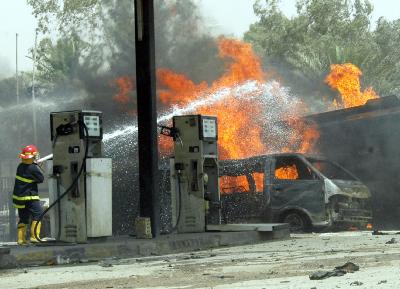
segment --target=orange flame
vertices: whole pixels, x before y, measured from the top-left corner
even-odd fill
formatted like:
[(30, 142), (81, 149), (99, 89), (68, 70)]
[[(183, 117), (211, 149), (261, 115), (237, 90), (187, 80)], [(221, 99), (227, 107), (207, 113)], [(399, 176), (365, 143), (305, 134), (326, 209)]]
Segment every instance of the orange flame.
[(368, 100), (377, 98), (379, 97), (373, 89), (372, 87), (369, 87), (362, 92), (361, 89), (360, 78), (362, 75), (362, 71), (356, 66), (350, 63), (343, 64), (335, 64), (331, 65), (331, 71), (327, 77), (326, 77), (325, 81), (332, 89), (336, 89), (340, 94), (340, 105), (335, 99), (333, 105), (336, 109), (343, 108), (347, 108), (364, 105)]
[(238, 176), (224, 176), (220, 177), (220, 187), (221, 193), (226, 194), (240, 192), (248, 192), (249, 190), (249, 185), (247, 179), (245, 175), (242, 175)]
[[(319, 135), (317, 127), (305, 122), (299, 117), (307, 112), (307, 108), (298, 101), (292, 102), (282, 90), (278, 83), (271, 84), (268, 96), (270, 102), (265, 103), (263, 97), (263, 87), (272, 73), (263, 71), (261, 60), (254, 53), (250, 44), (232, 39), (221, 38), (218, 40), (219, 56), (226, 62), (226, 68), (222, 76), (209, 85), (204, 81), (197, 84), (184, 75), (164, 68), (157, 70), (157, 77), (158, 93), (161, 103), (166, 106), (173, 105), (183, 107), (195, 101), (206, 99), (206, 96), (216, 94), (227, 90), (228, 95), (219, 100), (199, 106), (192, 114), (200, 114), (218, 116), (218, 140), (220, 159), (238, 159), (266, 153), (279, 152), (299, 152), (303, 153), (312, 152)], [(222, 193), (228, 193), (232, 190), (249, 191), (249, 184), (246, 176), (224, 177), (220, 179)], [(114, 98), (117, 102), (125, 104), (131, 102), (133, 83), (129, 77), (118, 78), (116, 83), (119, 87), (119, 92)], [(164, 155), (171, 155), (173, 144), (171, 138), (159, 137), (160, 153)], [(256, 87), (253, 91), (241, 93), (239, 98), (233, 91), (238, 87), (250, 81), (254, 82)], [(253, 176), (257, 191), (263, 192), (263, 173), (254, 173)], [(294, 178), (299, 178), (295, 167), (291, 173), (288, 168), (286, 174)], [(280, 123), (279, 127), (275, 127), (276, 123)]]
[(314, 146), (317, 142), (320, 136), (320, 133), (318, 129), (317, 125), (311, 122), (305, 123), (302, 119), (296, 118), (291, 118), (287, 119), (288, 125), (293, 129), (293, 133), (289, 136), (289, 140), (288, 142), (289, 146), (284, 147), (281, 152), (293, 152), (293, 151), (301, 153), (307, 153), (314, 152), (315, 150)]
[[(259, 84), (265, 83), (268, 74), (262, 70), (261, 61), (254, 53), (250, 44), (231, 39), (220, 38), (218, 42), (219, 56), (227, 62), (225, 73), (210, 85), (205, 82), (196, 84), (185, 76), (166, 69), (159, 69), (157, 73), (157, 79), (160, 87), (159, 92), (160, 100), (165, 104), (184, 105), (225, 88), (231, 88), (247, 81), (254, 81)], [(256, 95), (250, 94), (240, 98), (231, 95), (221, 101), (199, 107), (195, 112), (200, 114), (217, 116), (218, 120), (219, 144), (220, 159), (238, 159), (274, 151), (269, 145), (271, 138), (278, 137), (271, 135), (266, 136), (263, 130), (264, 114), (262, 100)], [(290, 123), (293, 132), (290, 137), (290, 146), (281, 149), (287, 151), (307, 152), (313, 149), (313, 145), (320, 134), (314, 127), (309, 127), (298, 117)], [(166, 147), (164, 142), (161, 152), (171, 151), (172, 143)]]
[(262, 173), (256, 172), (255, 171), (252, 175), (255, 181), (256, 187), (256, 192), (263, 192), (263, 180), (264, 174)]
[(275, 170), (275, 178), (279, 179), (283, 179), (294, 180), (299, 178), (298, 172), (297, 168), (295, 164), (291, 165), (290, 165), (279, 168)]
[[(241, 192), (248, 192), (250, 191), (250, 187), (249, 182), (246, 175), (240, 175), (238, 176), (222, 176), (219, 178), (220, 182), (220, 189), (221, 193), (225, 194)], [(255, 188), (253, 189), (257, 192), (263, 192), (263, 181), (264, 173), (254, 172), (252, 174), (255, 184)]]
[(132, 78), (128, 76), (124, 76), (117, 78), (114, 82), (114, 83), (118, 88), (119, 92), (115, 95), (113, 97), (114, 100), (121, 104), (126, 104), (132, 101), (131, 94), (134, 88), (134, 84)]
[[(185, 104), (193, 100), (194, 95), (199, 95), (208, 88), (207, 82), (202, 82), (197, 85), (192, 81), (188, 79), (184, 75), (175, 73), (170, 70), (161, 68), (157, 70), (157, 80), (162, 88), (158, 90), (158, 93), (161, 101), (167, 104)], [(162, 89), (164, 87), (169, 89)]]

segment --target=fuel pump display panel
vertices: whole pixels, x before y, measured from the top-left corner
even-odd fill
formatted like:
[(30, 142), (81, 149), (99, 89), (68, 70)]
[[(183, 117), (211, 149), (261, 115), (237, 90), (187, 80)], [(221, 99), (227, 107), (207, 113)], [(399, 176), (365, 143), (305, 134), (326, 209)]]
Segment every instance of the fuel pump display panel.
[(100, 118), (101, 117), (97, 116), (84, 115), (84, 122), (87, 128), (89, 137), (99, 137), (101, 136), (100, 123)]
[(217, 136), (216, 119), (210, 118), (203, 118), (202, 121), (202, 134), (204, 138), (216, 140)]
[(218, 136), (217, 131), (217, 119), (216, 117), (206, 116), (199, 116), (201, 120), (200, 123), (200, 139), (208, 141), (213, 141), (217, 140)]
[(84, 123), (88, 131), (88, 137), (92, 139), (102, 139), (102, 133), (103, 135), (102, 126), (102, 113), (97, 111), (82, 111), (81, 119)]

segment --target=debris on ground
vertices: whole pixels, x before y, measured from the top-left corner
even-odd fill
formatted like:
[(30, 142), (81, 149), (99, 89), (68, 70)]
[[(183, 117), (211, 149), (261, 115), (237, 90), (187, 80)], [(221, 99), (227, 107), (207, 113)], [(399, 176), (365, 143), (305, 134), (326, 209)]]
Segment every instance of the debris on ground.
[(372, 235), (390, 235), (387, 233), (385, 233), (378, 230), (373, 230), (372, 233)]
[(334, 269), (336, 270), (328, 271), (317, 271), (309, 276), (310, 280), (320, 280), (335, 276), (342, 276), (346, 274), (346, 272), (338, 270)]
[(355, 281), (351, 283), (350, 282), (350, 286), (359, 286), (363, 285), (363, 283), (359, 281)]
[(345, 263), (345, 264), (341, 266), (335, 267), (335, 269), (345, 271), (347, 273), (352, 273), (359, 270), (359, 266), (351, 262), (349, 262)]
[(387, 280), (382, 280), (378, 282), (378, 285), (382, 284), (387, 283)]
[(100, 261), (98, 265), (102, 267), (113, 267), (113, 264), (109, 262), (105, 261)]
[(359, 266), (351, 262), (348, 262), (344, 264), (345, 265), (335, 267), (335, 269), (330, 271), (317, 271), (309, 276), (310, 280), (320, 280), (335, 276), (342, 276), (348, 273), (352, 273), (359, 270)]
[(388, 241), (384, 244), (394, 244), (399, 242), (394, 238), (390, 238), (392, 239)]
[(120, 263), (118, 259), (119, 258), (113, 257), (109, 257), (111, 258), (106, 258), (102, 260), (98, 263), (99, 266), (104, 267), (113, 267), (115, 265), (121, 264)]
[(233, 276), (223, 275), (220, 275), (216, 276), (211, 276), (213, 277), (222, 279), (231, 278), (236, 278)]
[(389, 232), (384, 232), (377, 230), (373, 230), (372, 233), (372, 235), (394, 235), (392, 234), (396, 235), (399, 235), (400, 233), (400, 232), (397, 232), (393, 233), (395, 232), (387, 233)]

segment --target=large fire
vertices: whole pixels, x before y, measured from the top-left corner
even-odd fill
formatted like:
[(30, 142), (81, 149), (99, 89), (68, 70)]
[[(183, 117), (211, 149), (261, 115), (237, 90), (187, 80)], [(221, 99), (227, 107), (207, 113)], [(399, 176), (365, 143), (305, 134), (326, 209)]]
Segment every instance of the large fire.
[[(290, 128), (291, 132), (285, 135), (286, 140), (280, 139), (281, 135), (266, 134), (264, 129), (265, 125), (263, 97), (257, 95), (257, 91), (238, 99), (233, 94), (211, 105), (207, 104), (198, 108), (196, 113), (208, 115), (214, 115), (218, 117), (219, 145), (220, 159), (234, 159), (243, 158), (275, 151), (275, 149), (267, 145), (275, 142), (286, 143), (280, 149), (286, 151), (310, 152), (320, 133), (313, 127), (306, 126), (304, 122), (299, 119), (292, 110), (289, 114), (282, 111), (279, 119), (277, 118), (271, 121), (290, 120), (286, 123)], [(198, 99), (205, 95), (214, 93), (224, 88), (229, 88), (248, 81), (254, 81), (260, 85), (267, 81), (267, 74), (263, 71), (260, 59), (254, 53), (250, 44), (230, 39), (221, 38), (218, 43), (219, 53), (220, 58), (230, 61), (226, 66), (226, 72), (209, 86), (204, 82), (196, 84), (183, 75), (163, 69), (158, 71), (158, 83), (164, 89), (159, 92), (160, 100), (166, 104), (173, 104), (183, 105)], [(227, 193), (232, 189), (244, 192), (249, 190), (247, 177), (220, 177), (220, 184), (222, 193)], [(253, 175), (257, 190), (262, 191), (262, 174)], [(278, 102), (285, 102), (277, 92), (276, 97)], [(160, 150), (165, 151), (169, 149), (164, 143)], [(296, 110), (301, 108), (297, 106)]]
[(340, 94), (340, 102), (334, 101), (333, 105), (336, 109), (343, 108), (347, 108), (364, 105), (368, 100), (377, 98), (379, 97), (373, 89), (372, 87), (369, 87), (363, 91), (361, 91), (360, 77), (362, 76), (362, 71), (356, 66), (350, 63), (343, 64), (337, 64), (331, 65), (331, 71), (327, 77), (326, 77), (325, 81), (332, 89), (336, 89)]
[[(254, 54), (250, 45), (236, 40), (221, 38), (218, 44), (220, 57), (232, 60), (227, 66), (226, 72), (209, 86), (207, 83), (203, 82), (197, 85), (185, 76), (165, 69), (158, 70), (157, 76), (158, 82), (162, 89), (159, 92), (160, 99), (163, 103), (168, 104), (183, 105), (224, 88), (231, 87), (249, 80), (254, 80), (258, 82), (264, 81), (264, 75), (259, 58)], [(259, 101), (253, 98), (243, 99), (238, 99), (232, 96), (228, 97), (211, 105), (207, 103), (197, 109), (196, 113), (217, 116), (218, 122), (219, 139), (218, 139), (220, 155), (220, 159), (235, 159), (265, 153), (267, 150), (262, 139), (262, 127), (259, 122), (262, 111)], [(165, 147), (160, 148), (165, 151)]]
[[(265, 123), (265, 105), (259, 90), (248, 93), (244, 93), (245, 97), (238, 98), (234, 95), (230, 95), (212, 104), (205, 104), (197, 108), (196, 113), (208, 115), (214, 115), (218, 117), (219, 145), (220, 159), (237, 159), (276, 151), (276, 147), (269, 146), (275, 141), (283, 144), (279, 151), (311, 152), (319, 135), (318, 131), (313, 127), (306, 126), (304, 122), (299, 119), (297, 113), (305, 107), (293, 106), (293, 111), (287, 112), (283, 111), (270, 122), (290, 119), (288, 123), (290, 133), (285, 133), (284, 139), (272, 133), (266, 133), (264, 127), (270, 125)], [(254, 53), (250, 44), (231, 39), (220, 38), (218, 42), (219, 56), (227, 62), (225, 73), (210, 85), (204, 82), (196, 84), (185, 76), (166, 69), (159, 69), (157, 73), (160, 100), (165, 104), (172, 104), (181, 106), (226, 88), (231, 88), (252, 80), (260, 86), (267, 81), (268, 73), (263, 71), (261, 61)], [(286, 100), (276, 92), (276, 102), (280, 102), (282, 106)], [(161, 151), (168, 151), (169, 147), (161, 147)]]
[[(232, 39), (221, 38), (218, 40), (219, 56), (226, 64), (225, 72), (217, 79), (210, 84), (205, 82), (195, 83), (186, 76), (167, 69), (157, 69), (157, 87), (160, 100), (165, 107), (185, 107), (197, 101), (207, 99), (207, 96), (227, 94), (211, 103), (205, 103), (197, 107), (190, 113), (218, 116), (218, 136), (219, 154), (221, 159), (236, 159), (274, 152), (286, 152), (290, 151), (303, 153), (312, 152), (319, 133), (317, 129), (306, 124), (300, 117), (307, 113), (307, 108), (297, 99), (281, 87), (279, 83), (268, 79), (271, 74), (264, 71), (260, 59), (254, 53), (250, 44)], [(165, 137), (160, 139), (160, 152), (165, 155), (171, 154), (173, 144), (171, 139)], [(237, 179), (235, 184), (231, 177), (228, 182), (221, 178), (221, 187), (241, 187), (247, 189), (246, 179)], [(129, 79), (125, 78), (121, 82), (119, 99), (126, 103), (126, 89)], [(255, 180), (257, 189), (262, 189), (262, 174), (252, 176)], [(252, 88), (246, 90), (247, 86)]]

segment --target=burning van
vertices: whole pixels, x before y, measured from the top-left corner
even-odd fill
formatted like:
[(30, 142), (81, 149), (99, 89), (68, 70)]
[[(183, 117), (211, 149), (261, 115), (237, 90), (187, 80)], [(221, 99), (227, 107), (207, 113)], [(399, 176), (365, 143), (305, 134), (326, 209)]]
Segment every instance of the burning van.
[(223, 213), (226, 222), (239, 222), (272, 221), (289, 223), (293, 231), (305, 231), (316, 227), (343, 228), (356, 227), (362, 229), (372, 224), (372, 214), (370, 200), (371, 196), (368, 188), (357, 178), (338, 164), (322, 158), (298, 154), (289, 153), (285, 154), (264, 155), (240, 160), (226, 160), (220, 162), (220, 184)]

